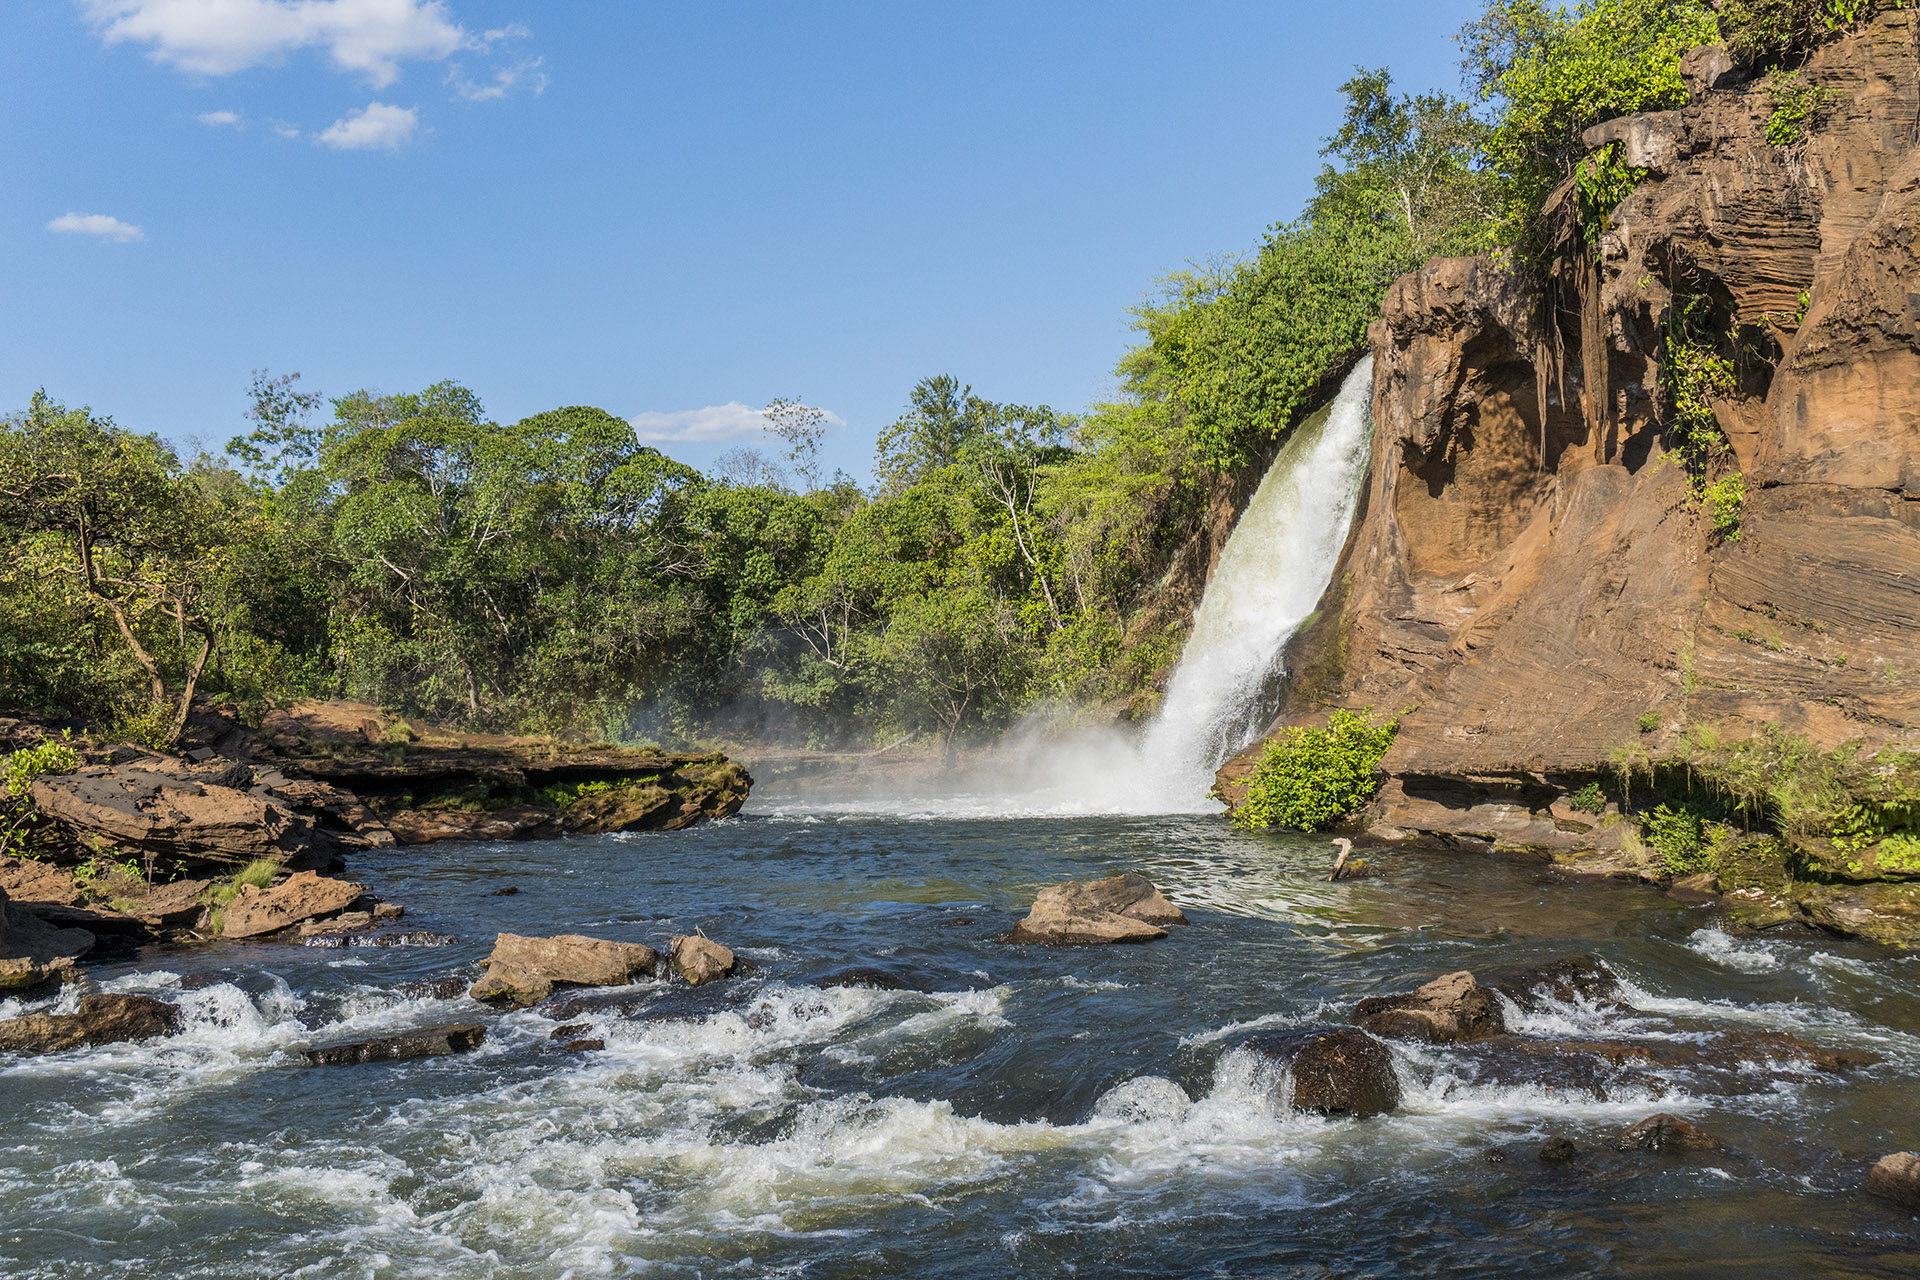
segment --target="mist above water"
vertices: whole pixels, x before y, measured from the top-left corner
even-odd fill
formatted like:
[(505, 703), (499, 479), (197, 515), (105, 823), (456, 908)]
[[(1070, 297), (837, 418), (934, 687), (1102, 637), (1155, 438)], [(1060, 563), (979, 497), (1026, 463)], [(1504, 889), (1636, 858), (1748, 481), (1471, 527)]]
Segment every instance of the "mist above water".
[[(1282, 662), (1285, 645), (1317, 608), (1346, 540), (1370, 460), (1372, 361), (1368, 356), (1348, 374), (1334, 400), (1300, 424), (1279, 453), (1232, 533), (1205, 592), (1191, 635), (1166, 690), (1161, 712), (1143, 732), (1104, 730), (1062, 736), (1042, 725), (1015, 732), (982, 759), (932, 785), (904, 788), (884, 783), (855, 784), (845, 798), (855, 810), (934, 816), (1203, 813), (1218, 809), (1209, 796), (1217, 768), (1261, 734), (1278, 708), (1286, 675)], [(809, 788), (808, 807), (830, 803), (819, 788)]]

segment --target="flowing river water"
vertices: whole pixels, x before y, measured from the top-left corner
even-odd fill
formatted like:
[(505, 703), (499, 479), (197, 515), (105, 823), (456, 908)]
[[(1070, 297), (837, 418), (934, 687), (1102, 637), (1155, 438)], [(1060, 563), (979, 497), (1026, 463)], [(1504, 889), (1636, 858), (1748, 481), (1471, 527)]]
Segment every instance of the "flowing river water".
[[(95, 968), (99, 982), (179, 1002), (188, 1026), (179, 1038), (0, 1061), (0, 1272), (9, 1277), (1190, 1276), (1618, 1275), (1913, 1276), (1920, 1256), (1920, 1220), (1858, 1191), (1877, 1155), (1920, 1145), (1920, 959), (1811, 935), (1734, 939), (1696, 907), (1633, 884), (1572, 884), (1540, 865), (1461, 855), (1388, 853), (1379, 879), (1328, 885), (1321, 841), (1241, 833), (1211, 817), (954, 819), (789, 798), (757, 798), (747, 816), (687, 832), (420, 848), (357, 856), (351, 874), (410, 908), (407, 927), (452, 935), (444, 946), (223, 945)], [(1357, 997), (1406, 990), (1434, 975), (1582, 952), (1604, 957), (1623, 979), (1621, 1006), (1550, 1003), (1509, 1017), (1526, 1037), (1705, 1045), (1719, 1032), (1772, 1028), (1874, 1060), (1848, 1073), (1721, 1063), (1503, 1083), (1484, 1054), (1395, 1044), (1405, 1096), (1397, 1113), (1359, 1121), (1292, 1114), (1272, 1068), (1241, 1046), (1251, 1036), (1343, 1023)], [(755, 971), (703, 989), (643, 984), (579, 1015), (603, 1050), (562, 1050), (549, 1009), (504, 1013), (408, 985), (471, 972), (498, 930), (662, 942), (697, 926), (740, 949)], [(1044, 883), (1140, 868), (1186, 908), (1192, 924), (1143, 947), (1041, 948), (997, 942)], [(424, 1061), (312, 1069), (297, 1051), (318, 1042), (467, 1019), (489, 1028), (477, 1052)], [(1727, 1149), (1681, 1154), (1611, 1149), (1626, 1124), (1664, 1109), (1710, 1129)], [(917, 990), (827, 986), (848, 965), (884, 969)], [(1548, 1135), (1572, 1137), (1581, 1154), (1554, 1167), (1534, 1156)]]

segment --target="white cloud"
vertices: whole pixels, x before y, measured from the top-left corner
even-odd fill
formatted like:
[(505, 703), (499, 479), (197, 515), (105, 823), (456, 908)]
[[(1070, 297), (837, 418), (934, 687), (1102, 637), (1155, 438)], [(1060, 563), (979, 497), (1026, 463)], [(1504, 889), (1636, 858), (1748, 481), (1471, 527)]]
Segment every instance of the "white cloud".
[(200, 123), (213, 127), (219, 127), (224, 126), (238, 128), (242, 127), (242, 118), (238, 113), (228, 110), (218, 110), (200, 114), (197, 118)]
[(90, 235), (122, 243), (145, 240), (145, 234), (139, 226), (127, 223), (109, 215), (69, 212), (46, 223), (46, 230), (59, 233)]
[(377, 89), (392, 84), (400, 75), (400, 62), (412, 60), (440, 61), (462, 48), (484, 49), (491, 40), (519, 33), (510, 29), (476, 38), (456, 23), (444, 0), (78, 0), (104, 41), (148, 44), (152, 59), (194, 74), (220, 76), (279, 59), (300, 48), (323, 47), (336, 68), (365, 76)]
[(347, 115), (315, 135), (315, 142), (337, 149), (397, 149), (410, 140), (418, 127), (417, 110), (380, 103), (376, 101), (361, 109), (349, 111)]
[(297, 140), (303, 136), (302, 131), (296, 127), (281, 123), (277, 123), (272, 126), (275, 133), (280, 137), (291, 140)]
[[(759, 439), (767, 432), (768, 422), (762, 411), (736, 401), (724, 405), (672, 412), (643, 412), (629, 418), (639, 441), (646, 443), (715, 443)], [(838, 430), (846, 425), (843, 419), (830, 411), (823, 411), (829, 429)]]
[(469, 79), (459, 63), (450, 67), (446, 83), (458, 98), (471, 102), (476, 102), (500, 99), (517, 90), (523, 89), (538, 97), (548, 85), (549, 78), (542, 68), (544, 60), (535, 56), (509, 67), (495, 69), (492, 82), (480, 83)]

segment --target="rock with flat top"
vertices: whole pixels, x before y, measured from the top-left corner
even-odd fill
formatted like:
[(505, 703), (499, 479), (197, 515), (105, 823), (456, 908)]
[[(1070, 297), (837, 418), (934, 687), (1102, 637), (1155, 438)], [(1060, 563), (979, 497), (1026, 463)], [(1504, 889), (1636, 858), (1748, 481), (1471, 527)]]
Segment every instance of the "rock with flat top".
[(304, 922), (345, 912), (364, 896), (364, 887), (358, 883), (323, 877), (310, 870), (294, 874), (285, 881), (270, 887), (244, 886), (225, 909), (222, 936), (234, 939), (257, 937), (287, 929)]
[(555, 985), (618, 986), (658, 972), (660, 956), (651, 946), (571, 935), (543, 938), (500, 933), (487, 962), (487, 973), (469, 989), (471, 997), (482, 1000), (506, 1000), (518, 1006), (534, 1005), (551, 993)]
[(1375, 1035), (1441, 1044), (1461, 1043), (1505, 1033), (1506, 1027), (1502, 1010), (1488, 989), (1480, 985), (1471, 972), (1461, 971), (1435, 979), (1408, 995), (1367, 998), (1356, 1004), (1354, 1022)]
[(173, 1034), (179, 1030), (179, 1011), (172, 1005), (152, 997), (126, 994), (94, 994), (81, 997), (77, 1012), (70, 1014), (36, 1014), (0, 1021), (0, 1052), (51, 1053), (84, 1046), (148, 1039)]
[(325, 867), (334, 861), (336, 841), (316, 828), (313, 819), (263, 788), (244, 789), (220, 783), (234, 780), (224, 772), (154, 759), (115, 767), (90, 765), (66, 774), (36, 778), (29, 793), (33, 805), (65, 832), (67, 838), (84, 847), (101, 840), (122, 851), (161, 861), (178, 861), (192, 867), (243, 866), (255, 860), (268, 860), (287, 867)]
[(670, 940), (669, 951), (674, 971), (691, 985), (698, 986), (728, 976), (734, 971), (737, 961), (733, 951), (703, 936), (690, 936), (675, 936)]
[(355, 1064), (379, 1061), (396, 1061), (449, 1055), (473, 1050), (485, 1040), (486, 1030), (481, 1024), (453, 1024), (428, 1028), (362, 1041), (336, 1043), (304, 1051), (303, 1056), (308, 1065), (318, 1066)]
[(1637, 1148), (1661, 1152), (1720, 1149), (1721, 1144), (1708, 1133), (1671, 1113), (1657, 1113), (1631, 1126), (1620, 1135), (1614, 1145), (1623, 1150)]
[(1910, 1151), (1890, 1154), (1877, 1162), (1866, 1178), (1865, 1189), (1870, 1193), (1915, 1209), (1920, 1209), (1920, 1154)]
[(1041, 890), (1028, 915), (1007, 935), (1007, 941), (1053, 945), (1084, 945), (1141, 942), (1167, 937), (1166, 925), (1185, 925), (1186, 917), (1144, 875), (1130, 873), (1092, 882), (1071, 881)]
[[(0, 963), (0, 989), (21, 989), (36, 985), (54, 976), (52, 966), (63, 963), (70, 971), (73, 961), (91, 950), (96, 940), (94, 935), (86, 929), (57, 926), (12, 903), (6, 890), (0, 888)], [(44, 909), (46, 904), (35, 903)]]

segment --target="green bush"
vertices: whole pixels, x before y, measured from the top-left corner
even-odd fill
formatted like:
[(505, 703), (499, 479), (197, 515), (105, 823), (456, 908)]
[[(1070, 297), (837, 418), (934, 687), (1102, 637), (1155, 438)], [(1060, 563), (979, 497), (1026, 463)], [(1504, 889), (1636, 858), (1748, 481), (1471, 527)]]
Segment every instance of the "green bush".
[(59, 739), (48, 738), (37, 744), (0, 757), (0, 855), (24, 856), (23, 841), (39, 814), (27, 797), (33, 780), (44, 775), (64, 773), (77, 765), (77, 757), (70, 743), (71, 734), (63, 733)]
[(1904, 9), (1906, 0), (1729, 0), (1720, 8), (1719, 25), (1724, 42), (1739, 60), (1757, 66), (1767, 66), (1814, 46), (1823, 36), (1855, 26), (1881, 8)]
[(1397, 720), (1374, 725), (1369, 707), (1358, 713), (1336, 709), (1325, 728), (1291, 727), (1270, 739), (1250, 778), (1246, 802), (1233, 814), (1236, 825), (1246, 829), (1279, 828), (1310, 832), (1321, 831), (1367, 804), (1380, 789), (1376, 768), (1397, 735)]
[(1675, 808), (1663, 803), (1644, 818), (1644, 838), (1648, 846), (1661, 854), (1667, 872), (1676, 875), (1688, 875), (1707, 869), (1705, 824), (1700, 814), (1685, 806)]
[(1770, 110), (1765, 131), (1766, 140), (1772, 145), (1785, 147), (1797, 144), (1817, 125), (1834, 96), (1830, 90), (1807, 83), (1798, 73), (1784, 74), (1777, 72), (1768, 77), (1765, 89)]
[(1607, 803), (1604, 791), (1600, 784), (1596, 781), (1588, 783), (1573, 794), (1570, 803), (1575, 810), (1596, 815), (1603, 813)]
[(1702, 503), (1713, 522), (1716, 534), (1725, 541), (1740, 541), (1741, 512), (1747, 493), (1743, 476), (1737, 471), (1703, 486), (1701, 494)]

